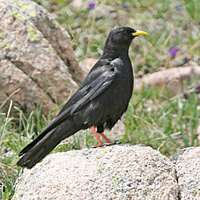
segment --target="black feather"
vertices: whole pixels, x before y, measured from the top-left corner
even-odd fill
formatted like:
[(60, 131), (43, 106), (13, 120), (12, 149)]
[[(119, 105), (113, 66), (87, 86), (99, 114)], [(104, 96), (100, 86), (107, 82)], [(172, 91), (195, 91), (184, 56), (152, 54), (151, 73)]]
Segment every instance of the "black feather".
[(131, 63), (128, 54), (129, 47), (133, 38), (132, 34), (135, 30), (128, 27), (120, 27), (122, 28), (117, 28), (111, 31), (105, 45), (103, 55), (91, 70), (77, 91), (64, 106), (56, 118), (52, 120), (42, 132), (28, 145), (18, 154), (24, 156), (16, 164), (20, 166), (31, 168), (44, 157), (64, 139), (74, 134), (78, 131), (93, 126), (97, 127), (97, 130), (102, 131), (106, 128), (111, 129), (122, 115), (127, 109), (129, 101), (131, 97), (133, 88), (133, 73)]

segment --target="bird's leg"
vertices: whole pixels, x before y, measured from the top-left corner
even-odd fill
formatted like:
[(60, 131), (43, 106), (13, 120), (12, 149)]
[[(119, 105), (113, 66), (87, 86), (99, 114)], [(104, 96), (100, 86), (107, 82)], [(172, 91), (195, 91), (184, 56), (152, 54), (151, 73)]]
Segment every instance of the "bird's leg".
[(102, 133), (104, 132), (100, 133), (99, 133), (104, 139), (107, 143), (111, 143), (109, 139)]
[(94, 134), (94, 135), (96, 138), (99, 144), (100, 145), (94, 146), (93, 145), (94, 149), (96, 147), (100, 147), (106, 145), (111, 145), (116, 143), (114, 142), (115, 143), (111, 143), (109, 139), (102, 133), (104, 132), (100, 133), (99, 133), (104, 139), (107, 143), (102, 143), (99, 137), (97, 132), (96, 131), (94, 126), (92, 126), (91, 129)]
[(91, 129), (94, 135), (97, 140), (99, 145), (97, 146), (103, 146), (103, 144), (100, 139), (97, 132), (96, 131), (94, 126), (92, 126)]

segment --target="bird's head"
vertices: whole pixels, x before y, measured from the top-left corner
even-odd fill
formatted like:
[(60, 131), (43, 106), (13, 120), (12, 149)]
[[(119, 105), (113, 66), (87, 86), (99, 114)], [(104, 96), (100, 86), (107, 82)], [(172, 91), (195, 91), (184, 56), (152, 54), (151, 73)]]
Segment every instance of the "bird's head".
[(120, 27), (114, 29), (110, 32), (105, 45), (104, 49), (104, 53), (108, 54), (112, 54), (114, 53), (110, 50), (114, 50), (117, 54), (117, 52), (119, 53), (124, 52), (128, 52), (129, 47), (134, 37), (141, 35), (148, 35), (148, 33), (144, 31), (136, 30), (132, 28), (128, 27)]

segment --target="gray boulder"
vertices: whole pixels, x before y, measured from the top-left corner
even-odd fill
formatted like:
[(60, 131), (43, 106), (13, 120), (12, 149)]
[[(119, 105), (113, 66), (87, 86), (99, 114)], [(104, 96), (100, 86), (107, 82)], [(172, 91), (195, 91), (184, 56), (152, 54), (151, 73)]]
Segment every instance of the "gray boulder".
[(179, 195), (180, 199), (189, 200), (189, 199), (194, 200), (200, 199), (200, 147), (195, 147), (197, 148), (190, 148), (185, 150), (182, 155), (179, 156), (177, 161), (176, 164), (177, 177), (179, 188)]
[(50, 199), (65, 199), (69, 200), (74, 199), (85, 200), (120, 199), (132, 199), (136, 200), (147, 199), (169, 199), (173, 200), (178, 199), (178, 184), (176, 178), (175, 168), (173, 163), (166, 157), (162, 155), (157, 151), (149, 147), (144, 147), (125, 144), (127, 145), (117, 145), (99, 148), (92, 148), (80, 150), (74, 150), (66, 152), (52, 154), (46, 157), (42, 162), (37, 164), (34, 168), (25, 171), (25, 173), (19, 178), (15, 195), (13, 199), (17, 200)]
[(9, 100), (13, 100), (15, 106), (23, 110), (25, 114), (30, 114), (30, 112), (34, 110), (43, 102), (43, 112), (47, 112), (53, 109), (57, 105), (66, 101), (72, 93), (74, 93), (85, 76), (78, 64), (75, 58), (69, 34), (56, 22), (55, 17), (48, 13), (45, 9), (33, 2), (28, 0), (0, 0), (0, 88), (1, 92), (0, 99), (0, 105), (2, 105), (5, 111), (9, 104)]

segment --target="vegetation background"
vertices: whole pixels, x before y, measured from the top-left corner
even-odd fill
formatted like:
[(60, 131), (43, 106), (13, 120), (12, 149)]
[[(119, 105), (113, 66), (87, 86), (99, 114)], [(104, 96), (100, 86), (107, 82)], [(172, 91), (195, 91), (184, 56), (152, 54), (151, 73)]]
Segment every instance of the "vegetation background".
[[(127, 1), (119, 0), (88, 1), (74, 0), (34, 0), (39, 4), (46, 8), (49, 12), (57, 15), (57, 20), (69, 33), (71, 37), (76, 57), (79, 62), (87, 58), (99, 58), (102, 52), (107, 35), (114, 27), (123, 26), (129, 26), (149, 33), (147, 37), (142, 36), (135, 39), (131, 46), (130, 52), (130, 56), (135, 72), (136, 81), (146, 74), (166, 69), (175, 65), (179, 61), (180, 65), (187, 66), (192, 65), (200, 66), (200, 0), (162, 0), (158, 1), (154, 0), (131, 0)], [(126, 133), (119, 140), (123, 143), (143, 144), (148, 145), (160, 151), (165, 155), (170, 157), (186, 147), (199, 145), (200, 119), (200, 78), (194, 75), (191, 70), (191, 78), (187, 81), (182, 81), (181, 93), (173, 94), (165, 86), (154, 88), (144, 88), (138, 92), (135, 92), (131, 101), (127, 112), (122, 119), (126, 127)], [(50, 114), (41, 115), (42, 102), (40, 107), (32, 112), (27, 119), (18, 108), (19, 118), (19, 125), (15, 124), (16, 119), (12, 118), (9, 110), (5, 113), (0, 113), (0, 199), (11, 199), (14, 193), (16, 180), (24, 170), (15, 165), (18, 158), (19, 151), (27, 144), (45, 127), (50, 120)], [(89, 130), (84, 134), (78, 133), (62, 142), (54, 151), (66, 151), (72, 149), (81, 149), (95, 144), (95, 140)], [(55, 109), (59, 110), (62, 105)], [(110, 137), (116, 139), (115, 135)], [(12, 101), (9, 107), (12, 108)]]

